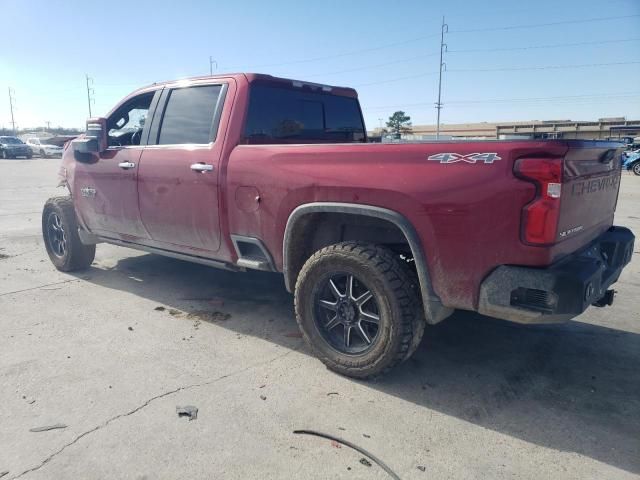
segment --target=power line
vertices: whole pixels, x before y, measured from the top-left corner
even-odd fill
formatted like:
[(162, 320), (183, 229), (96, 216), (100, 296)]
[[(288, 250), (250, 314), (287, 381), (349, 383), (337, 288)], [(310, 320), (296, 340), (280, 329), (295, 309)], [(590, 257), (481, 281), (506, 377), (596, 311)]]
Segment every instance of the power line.
[(354, 87), (359, 87), (375, 85), (405, 80), (437, 75), (440, 73), (438, 72), (427, 72), (427, 73), (395, 78), (367, 83), (354, 85)]
[[(533, 46), (527, 46), (503, 48), (451, 50), (447, 48), (446, 53), (490, 52), (499, 51), (524, 50), (533, 49), (556, 48), (574, 46), (604, 44), (618, 43), (636, 41), (640, 41), (640, 38), (632, 38), (630, 39), (609, 40), (601, 41), (573, 43), (563, 43)], [(316, 73), (304, 76), (309, 78), (329, 76), (377, 68), (404, 63), (439, 55), (439, 51), (430, 53), (392, 61), (370, 65), (368, 65), (330, 72)]]
[[(555, 48), (574, 46), (603, 44), (620, 43), (634, 41), (640, 41), (640, 38), (633, 38), (629, 39), (610, 40), (587, 42), (573, 43), (563, 43), (533, 46), (527, 46), (503, 48), (478, 49), (451, 50), (446, 47), (446, 53), (460, 53), (483, 52), (522, 50), (534, 49)], [(439, 51), (430, 53), (392, 61), (370, 65), (366, 65), (332, 72), (315, 73), (304, 76), (309, 78), (329, 76), (389, 66), (413, 61), (439, 55)]]
[[(479, 100), (452, 100), (447, 102), (448, 105), (467, 105), (472, 104), (495, 103), (541, 102), (552, 101), (554, 102), (559, 101), (580, 101), (591, 100), (600, 98), (605, 99), (639, 97), (640, 91), (636, 92), (617, 92), (593, 94), (572, 95), (562, 96), (538, 97), (499, 98)], [(420, 102), (422, 103), (400, 104), (367, 107), (362, 110), (375, 110), (390, 109), (402, 107), (418, 107), (432, 105), (428, 102)]]
[(542, 45), (499, 48), (479, 49), (448, 50), (448, 53), (461, 53), (484, 52), (510, 51), (523, 50), (536, 49), (555, 48), (590, 45), (609, 44), (636, 41), (640, 41), (640, 38), (632, 38), (628, 39), (608, 40), (600, 41), (596, 41), (573, 43), (563, 43)]
[(253, 69), (260, 68), (281, 66), (320, 61), (371, 52), (404, 45), (422, 40), (439, 36), (439, 34), (433, 34), (429, 35), (416, 37), (398, 42), (396, 42), (375, 47), (345, 52), (338, 54), (324, 56), (312, 58), (296, 60), (280, 63), (256, 65), (251, 68)]
[(542, 101), (542, 102), (551, 101), (553, 102), (558, 101), (590, 100), (600, 98), (606, 99), (635, 97), (640, 96), (640, 92), (631, 92), (618, 94), (614, 93), (606, 94), (578, 95), (543, 97), (529, 97), (493, 99), (481, 100), (461, 100), (448, 102), (451, 104), (459, 104), (463, 105), (487, 103), (514, 103), (525, 102), (523, 103)]
[[(534, 6), (528, 8), (508, 9), (503, 8), (493, 9), (488, 9), (484, 8), (476, 10), (470, 9), (465, 9), (463, 14), (455, 14), (449, 15), (450, 19), (452, 16), (454, 19), (471, 17), (477, 19), (480, 15), (505, 14), (521, 13), (534, 11), (539, 12), (543, 9), (554, 9), (558, 2), (553, 0), (549, 1), (546, 6), (542, 4), (546, 2), (537, 1)], [(621, 3), (628, 4), (630, 0), (607, 0), (607, 6), (609, 7), (615, 3)], [(483, 8), (486, 5), (482, 5)]]
[[(257, 68), (288, 65), (331, 59), (336, 58), (389, 48), (437, 36), (438, 34), (418, 37), (403, 41), (371, 48), (342, 53), (334, 55), (304, 59), (281, 63), (256, 65), (252, 69)], [(554, 48), (570, 46), (617, 43), (635, 41), (640, 41), (640, 38), (631, 38), (629, 39), (610, 40), (587, 42), (550, 44), (548, 45), (502, 48), (488, 49), (474, 49), (452, 50), (447, 49), (447, 53), (485, 52), (535, 49)], [(433, 52), (428, 54), (376, 64), (330, 72), (316, 73), (305, 76), (310, 78), (342, 74), (351, 72), (377, 68), (411, 61), (437, 55), (440, 52)], [(142, 83), (115, 83), (97, 84), (97, 86), (105, 86), (109, 87), (122, 86), (136, 86)], [(355, 86), (366, 86), (381, 83), (387, 83), (386, 79), (385, 81), (362, 84)], [(415, 77), (404, 77), (401, 79), (408, 78), (417, 78)], [(210, 62), (210, 68), (214, 65)], [(217, 62), (213, 61), (217, 66)]]
[[(582, 68), (608, 66), (618, 66), (625, 65), (640, 64), (640, 61), (633, 61), (631, 62), (619, 62), (605, 63), (562, 65), (537, 66), (531, 67), (491, 68), (493, 69), (447, 69), (446, 72), (463, 73), (474, 72), (472, 73), (483, 72), (521, 71), (534, 70), (561, 69)], [(405, 80), (419, 78), (432, 75), (438, 75), (439, 72), (427, 72), (427, 73), (395, 78), (362, 84), (356, 85), (354, 87), (359, 87), (375, 85), (386, 83), (390, 83)]]
[(577, 24), (594, 22), (607, 21), (640, 17), (640, 14), (633, 14), (633, 15), (602, 17), (587, 19), (569, 20), (554, 22), (534, 24), (516, 25), (496, 27), (479, 28), (462, 30), (453, 30), (449, 33), (470, 33), (490, 31), (497, 31), (521, 29), (544, 27), (571, 24)]
[[(521, 107), (527, 104), (529, 108), (541, 107), (545, 109), (549, 108), (550, 103), (556, 106), (563, 105), (592, 105), (601, 104), (612, 105), (616, 103), (627, 106), (632, 101), (636, 102), (636, 99), (640, 99), (640, 95), (627, 95), (629, 96), (609, 97), (598, 97), (578, 99), (539, 101), (505, 102), (498, 102), (491, 105), (496, 108), (502, 107), (517, 106)], [(482, 111), (488, 108), (486, 104), (482, 103), (474, 103), (472, 104), (456, 104), (450, 105), (450, 108), (461, 108), (470, 109), (476, 107), (481, 107)]]
[(439, 51), (426, 54), (392, 61), (378, 64), (352, 68), (344, 70), (324, 73), (319, 73), (308, 75), (305, 74), (305, 77), (315, 77), (335, 75), (339, 74), (352, 72), (357, 71), (377, 68), (391, 65), (398, 64), (434, 56), (439, 55)]
[(447, 70), (450, 72), (490, 72), (513, 71), (541, 70), (554, 69), (588, 68), (592, 67), (611, 66), (618, 66), (625, 65), (640, 64), (640, 61), (633, 61), (629, 62), (622, 62), (600, 63), (583, 64), (561, 65), (549, 65), (543, 66), (521, 67), (495, 68), (485, 69), (457, 69)]
[[(640, 38), (631, 38), (627, 39), (620, 39), (596, 41), (571, 43), (563, 43), (515, 47), (480, 49), (472, 49), (452, 50), (447, 48), (446, 53), (466, 53), (485, 52), (510, 51), (567, 47), (589, 45), (608, 44), (640, 41)], [(439, 51), (426, 54), (380, 63), (331, 72), (315, 73), (304, 76), (310, 78), (335, 75), (383, 67), (387, 66), (409, 62), (439, 55)], [(147, 82), (125, 83), (92, 83), (92, 87), (134, 87), (142, 85), (153, 84), (152, 80)], [(64, 89), (62, 90), (50, 90), (37, 92), (37, 94), (42, 95), (76, 92), (76, 89)], [(217, 62), (214, 61), (217, 67)]]
[[(375, 47), (351, 51), (335, 54), (311, 58), (294, 60), (280, 63), (261, 64), (252, 66), (249, 70), (267, 67), (274, 67), (321, 61), (327, 60), (376, 51), (399, 46), (435, 37), (440, 36), (440, 33), (421, 36)], [(453, 30), (449, 33), (467, 33), (500, 30), (507, 30), (548, 26), (606, 21), (639, 17), (640, 14), (606, 17), (576, 20), (570, 20), (537, 24), (519, 25), (474, 29), (460, 30)], [(245, 70), (245, 68), (232, 67), (231, 70)]]

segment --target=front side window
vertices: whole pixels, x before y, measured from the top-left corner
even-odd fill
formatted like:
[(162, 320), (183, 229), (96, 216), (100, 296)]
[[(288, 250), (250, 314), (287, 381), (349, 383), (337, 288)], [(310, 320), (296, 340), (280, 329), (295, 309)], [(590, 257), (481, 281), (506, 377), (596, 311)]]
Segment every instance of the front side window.
[(362, 117), (357, 99), (338, 95), (265, 85), (256, 84), (251, 87), (247, 119), (245, 125), (244, 142), (250, 144), (277, 143), (323, 143), (364, 142), (366, 137)]
[(212, 130), (214, 115), (222, 87), (221, 85), (210, 85), (206, 86), (198, 86), (174, 89), (170, 93), (163, 116), (158, 139), (158, 144), (207, 144), (213, 140), (214, 134)]
[(154, 94), (154, 92), (150, 92), (134, 98), (129, 101), (121, 107), (112, 115), (108, 118), (107, 122), (108, 140), (109, 146), (118, 146), (139, 145), (141, 140), (142, 133)]

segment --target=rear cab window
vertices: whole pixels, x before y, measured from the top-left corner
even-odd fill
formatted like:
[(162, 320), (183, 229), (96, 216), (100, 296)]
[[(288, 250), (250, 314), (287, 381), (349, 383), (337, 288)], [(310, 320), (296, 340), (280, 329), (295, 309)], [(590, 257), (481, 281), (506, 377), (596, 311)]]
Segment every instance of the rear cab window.
[(160, 127), (157, 144), (161, 145), (182, 144), (208, 144), (215, 139), (215, 126), (214, 117), (223, 86), (219, 85), (205, 85), (180, 88), (171, 90), (165, 108)]
[(361, 143), (366, 141), (366, 132), (359, 104), (357, 98), (332, 94), (324, 91), (312, 91), (307, 89), (254, 82), (250, 86), (249, 102), (242, 143), (249, 144), (318, 143)]

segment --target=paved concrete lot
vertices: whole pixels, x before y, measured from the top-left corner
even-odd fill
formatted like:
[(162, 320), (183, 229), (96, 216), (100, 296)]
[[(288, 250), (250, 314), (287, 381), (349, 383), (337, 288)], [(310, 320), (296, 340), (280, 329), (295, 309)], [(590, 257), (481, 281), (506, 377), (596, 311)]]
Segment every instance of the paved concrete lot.
[[(0, 160), (0, 475), (4, 479), (109, 479), (390, 478), (380, 467), (361, 463), (362, 454), (320, 438), (292, 434), (295, 429), (312, 429), (342, 437), (379, 456), (401, 479), (498, 478), (636, 478), (640, 473), (640, 257), (636, 256), (615, 288), (620, 292), (613, 308), (591, 309), (576, 321), (561, 325), (525, 327), (462, 312), (429, 330), (414, 358), (378, 382), (358, 382), (332, 374), (310, 355), (297, 334), (291, 299), (278, 275), (255, 272), (240, 275), (108, 245), (99, 245), (94, 265), (77, 276), (57, 272), (48, 260), (40, 235), (40, 210), (47, 197), (66, 193), (55, 188), (59, 159)], [(640, 178), (624, 173), (617, 222), (640, 232)], [(199, 408), (197, 420), (177, 417), (176, 406), (193, 405)], [(29, 429), (61, 423), (68, 427), (36, 433)]]

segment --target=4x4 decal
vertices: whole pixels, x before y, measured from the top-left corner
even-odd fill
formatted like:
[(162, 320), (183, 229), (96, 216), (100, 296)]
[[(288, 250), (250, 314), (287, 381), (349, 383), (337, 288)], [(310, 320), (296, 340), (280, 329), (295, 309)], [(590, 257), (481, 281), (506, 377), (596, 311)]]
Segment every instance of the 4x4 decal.
[(496, 153), (473, 153), (464, 155), (457, 153), (438, 153), (428, 157), (428, 160), (435, 161), (446, 164), (461, 162), (464, 162), (474, 164), (480, 162), (487, 164), (490, 164), (497, 160), (502, 160)]

